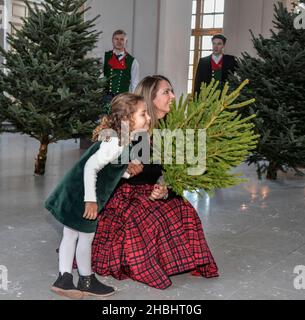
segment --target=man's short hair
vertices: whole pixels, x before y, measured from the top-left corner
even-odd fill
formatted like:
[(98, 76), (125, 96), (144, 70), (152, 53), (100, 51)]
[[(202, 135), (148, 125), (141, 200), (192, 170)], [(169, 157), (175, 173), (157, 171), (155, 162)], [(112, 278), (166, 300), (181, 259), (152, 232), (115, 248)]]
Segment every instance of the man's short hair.
[(121, 35), (124, 34), (122, 35), (127, 36), (126, 32), (124, 30), (120, 29), (119, 29), (115, 31), (114, 32), (112, 36), (112, 38), (116, 35)]
[(226, 44), (227, 38), (222, 34), (216, 34), (212, 37), (212, 41), (215, 39), (221, 39), (222, 40), (224, 45)]

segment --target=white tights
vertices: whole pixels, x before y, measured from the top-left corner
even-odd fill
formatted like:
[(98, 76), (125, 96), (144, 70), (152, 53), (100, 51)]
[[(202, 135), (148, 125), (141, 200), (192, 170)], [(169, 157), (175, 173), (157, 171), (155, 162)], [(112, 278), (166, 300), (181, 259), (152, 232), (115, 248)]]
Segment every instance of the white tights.
[(78, 268), (79, 274), (82, 276), (88, 276), (92, 274), (91, 265), (91, 247), (94, 236), (95, 233), (86, 233), (80, 232), (64, 226), (63, 233), (63, 237), (60, 245), (59, 252), (59, 270), (62, 275), (65, 272), (72, 273), (73, 261), (75, 255)]

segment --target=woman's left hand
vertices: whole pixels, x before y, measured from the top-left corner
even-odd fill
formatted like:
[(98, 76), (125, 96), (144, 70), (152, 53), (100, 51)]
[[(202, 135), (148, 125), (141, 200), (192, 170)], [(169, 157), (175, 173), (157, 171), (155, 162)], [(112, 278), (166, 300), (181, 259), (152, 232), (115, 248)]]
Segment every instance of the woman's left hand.
[(152, 192), (150, 196), (153, 200), (163, 199), (168, 193), (168, 190), (166, 185), (156, 184), (155, 184)]

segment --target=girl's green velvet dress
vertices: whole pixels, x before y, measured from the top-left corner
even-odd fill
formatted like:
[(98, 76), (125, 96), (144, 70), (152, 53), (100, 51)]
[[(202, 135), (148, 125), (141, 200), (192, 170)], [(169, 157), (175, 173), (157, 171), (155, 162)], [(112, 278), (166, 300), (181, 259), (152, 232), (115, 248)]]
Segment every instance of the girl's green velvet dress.
[[(65, 174), (63, 178), (45, 202), (45, 206), (54, 216), (58, 220), (66, 226), (78, 231), (88, 233), (96, 232), (97, 220), (90, 220), (83, 218), (85, 208), (84, 195), (84, 167), (88, 159), (98, 150), (100, 145), (103, 142), (97, 142), (88, 149), (71, 169)], [(114, 164), (110, 163), (98, 172), (97, 179), (96, 188), (98, 208), (100, 213), (110, 197), (127, 168), (127, 164), (122, 164), (121, 159), (129, 155), (125, 154), (129, 149), (128, 147), (123, 149), (123, 152), (119, 158), (118, 164)], [(125, 161), (122, 163), (126, 163), (129, 161)]]

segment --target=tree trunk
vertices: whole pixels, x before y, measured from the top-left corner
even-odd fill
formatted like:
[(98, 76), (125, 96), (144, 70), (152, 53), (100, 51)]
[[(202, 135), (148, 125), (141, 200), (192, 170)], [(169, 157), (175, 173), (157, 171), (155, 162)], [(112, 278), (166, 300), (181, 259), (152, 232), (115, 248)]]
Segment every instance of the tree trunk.
[(277, 166), (275, 162), (271, 161), (270, 161), (267, 171), (267, 173), (266, 178), (270, 180), (276, 180), (277, 178)]
[(40, 140), (40, 145), (39, 152), (35, 160), (35, 169), (34, 174), (39, 176), (44, 175), (45, 171), (45, 167), (47, 158), (47, 154), (49, 141), (48, 138), (43, 138), (41, 142)]

